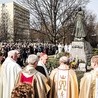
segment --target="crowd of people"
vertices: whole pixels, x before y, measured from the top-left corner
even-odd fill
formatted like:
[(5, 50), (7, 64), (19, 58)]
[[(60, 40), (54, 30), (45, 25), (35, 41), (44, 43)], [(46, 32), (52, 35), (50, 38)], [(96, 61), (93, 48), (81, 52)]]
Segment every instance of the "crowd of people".
[(58, 45), (51, 44), (45, 43), (31, 43), (25, 42), (23, 43), (0, 43), (0, 47), (3, 49), (0, 51), (4, 52), (4, 55), (7, 56), (7, 52), (10, 50), (17, 49), (19, 49), (23, 57), (25, 58), (28, 56), (26, 55), (33, 54), (37, 54), (39, 52), (46, 52), (46, 54), (51, 55), (55, 54), (55, 52), (58, 48)]
[[(78, 82), (76, 73), (73, 69), (69, 67), (69, 57), (65, 55), (66, 56), (61, 56), (59, 60), (59, 67), (56, 68), (52, 70), (50, 74), (48, 72), (46, 65), (48, 58), (48, 53), (47, 55), (45, 51), (41, 51), (38, 56), (37, 53), (29, 53), (26, 58), (26, 62), (23, 68), (18, 62), (17, 62), (20, 57), (20, 54), (22, 51), (15, 47), (16, 48), (9, 49), (9, 51), (7, 51), (7, 55), (5, 59), (3, 59), (3, 51), (0, 52), (0, 94), (0, 98), (98, 98), (98, 55), (92, 57), (91, 60), (91, 65), (93, 69), (89, 72), (85, 73), (81, 80), (80, 85), (80, 87), (78, 87)], [(3, 48), (5, 48), (4, 46)]]
[(2, 61), (2, 63), (7, 56), (7, 53), (11, 50), (17, 49), (19, 52), (19, 56), (17, 62), (21, 67), (24, 67), (25, 65), (26, 60), (28, 56), (28, 55), (33, 54), (37, 54), (41, 52), (43, 52), (47, 54), (48, 55), (54, 55), (56, 51), (57, 49), (58, 51), (58, 46), (51, 44), (43, 43), (45, 44), (41, 43), (29, 43), (26, 42), (22, 43), (0, 43), (0, 52), (4, 53), (3, 54), (3, 58), (4, 57)]
[[(71, 44), (69, 45), (66, 44), (64, 45), (61, 43), (54, 45), (55, 44), (41, 43), (30, 43), (26, 42), (22, 43), (7, 43), (3, 42), (1, 43), (0, 44), (0, 50), (3, 54), (3, 57), (6, 58), (7, 57), (7, 53), (11, 50), (17, 49), (19, 52), (19, 56), (17, 62), (21, 67), (24, 67), (24, 65), (29, 54), (37, 54), (41, 52), (43, 52), (47, 54), (48, 55), (56, 55), (62, 52), (62, 51), (65, 52), (70, 52)], [(4, 60), (3, 58), (2, 63)]]

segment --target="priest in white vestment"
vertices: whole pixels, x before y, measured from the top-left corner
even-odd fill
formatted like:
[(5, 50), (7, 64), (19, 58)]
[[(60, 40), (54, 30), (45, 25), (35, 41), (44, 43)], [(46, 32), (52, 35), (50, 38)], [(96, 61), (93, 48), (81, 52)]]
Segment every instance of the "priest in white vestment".
[(2, 85), (1, 72), (1, 67), (3, 56), (3, 55), (0, 51), (0, 98), (2, 98)]
[(73, 72), (75, 71), (69, 68), (69, 64), (68, 61), (69, 63), (69, 58), (65, 56), (62, 56), (59, 61), (60, 65), (57, 69), (56, 67), (54, 70), (53, 69), (50, 75), (50, 85), (51, 89), (50, 90), (50, 94), (49, 98), (78, 98), (78, 84), (76, 74), (77, 73)]
[(59, 43), (58, 48), (58, 53), (61, 53), (62, 52), (64, 47), (63, 46), (61, 43)]
[(98, 55), (94, 56), (91, 58), (91, 65), (93, 69), (92, 71), (85, 73), (81, 80), (80, 85), (80, 91), (79, 98), (98, 98)]
[(11, 97), (11, 93), (14, 86), (15, 81), (17, 74), (21, 71), (21, 67), (16, 63), (17, 59), (17, 51), (16, 50), (12, 50), (8, 52), (8, 56), (3, 63), (1, 67), (1, 74), (2, 84), (1, 82), (2, 88), (2, 94), (1, 98), (10, 98)]

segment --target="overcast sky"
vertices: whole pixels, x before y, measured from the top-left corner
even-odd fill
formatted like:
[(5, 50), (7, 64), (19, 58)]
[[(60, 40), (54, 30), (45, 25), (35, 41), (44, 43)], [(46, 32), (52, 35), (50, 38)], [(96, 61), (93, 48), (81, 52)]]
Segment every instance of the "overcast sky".
[(0, 3), (4, 3), (14, 1), (12, 0), (0, 0)]
[(96, 14), (97, 18), (97, 22), (98, 20), (98, 0), (90, 0), (90, 2), (87, 6), (87, 10), (88, 9), (92, 12), (94, 13), (92, 14)]
[[(86, 8), (92, 12), (94, 13), (92, 14), (96, 14), (97, 18), (98, 21), (98, 6), (97, 8), (98, 4), (98, 0), (90, 0), (90, 2), (87, 6)], [(12, 0), (0, 0), (0, 3), (4, 3), (14, 1)], [(15, 1), (17, 0), (13, 0)]]

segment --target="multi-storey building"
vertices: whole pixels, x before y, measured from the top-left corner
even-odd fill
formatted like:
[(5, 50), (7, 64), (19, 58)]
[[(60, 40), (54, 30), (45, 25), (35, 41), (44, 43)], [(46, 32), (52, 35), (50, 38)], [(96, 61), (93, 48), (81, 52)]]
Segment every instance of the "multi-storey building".
[(13, 42), (20, 41), (29, 41), (30, 39), (29, 28), (30, 30), (30, 15), (29, 10), (22, 6), (14, 2), (12, 2), (10, 3), (0, 4), (0, 41), (5, 41), (3, 40), (8, 41), (13, 41), (11, 42), (15, 41)]

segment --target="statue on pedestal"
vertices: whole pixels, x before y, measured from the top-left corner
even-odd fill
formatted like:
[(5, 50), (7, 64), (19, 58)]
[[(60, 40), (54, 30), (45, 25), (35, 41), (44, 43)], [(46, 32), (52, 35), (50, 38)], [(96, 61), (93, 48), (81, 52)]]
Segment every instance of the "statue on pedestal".
[(80, 41), (84, 39), (85, 36), (86, 38), (86, 33), (84, 27), (84, 19), (83, 21), (84, 17), (84, 12), (81, 8), (81, 6), (78, 10), (78, 12), (76, 18), (76, 26), (75, 39), (74, 38), (75, 42), (77, 39), (79, 41), (80, 39)]

